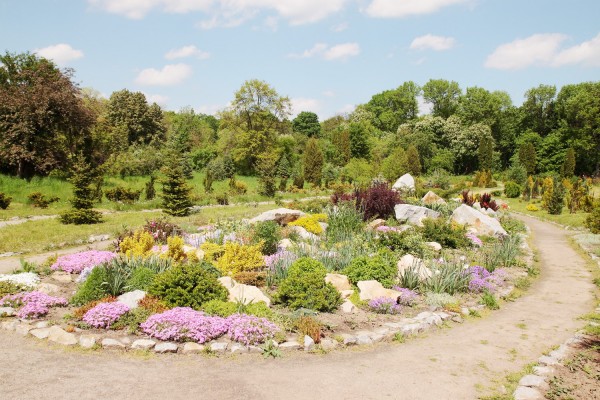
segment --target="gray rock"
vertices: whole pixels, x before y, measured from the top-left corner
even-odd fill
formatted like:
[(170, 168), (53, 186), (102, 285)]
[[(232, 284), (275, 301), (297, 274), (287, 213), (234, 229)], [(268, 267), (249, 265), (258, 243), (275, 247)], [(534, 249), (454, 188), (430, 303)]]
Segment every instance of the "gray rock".
[(282, 249), (286, 249), (290, 248), (294, 246), (293, 242), (289, 239), (288, 238), (284, 238), (278, 242), (278, 247)]
[(291, 226), (291, 230), (297, 234), (302, 239), (307, 240), (311, 242), (314, 242), (319, 240), (318, 236), (310, 232), (309, 232), (304, 228), (300, 226)]
[(390, 289), (385, 289), (381, 283), (375, 280), (368, 281), (360, 281), (356, 284), (359, 289), (359, 296), (361, 301), (369, 300), (380, 297), (384, 297), (396, 300), (401, 294), (400, 292)]
[(210, 344), (210, 349), (212, 352), (219, 353), (223, 353), (227, 350), (228, 346), (228, 343), (224, 342), (214, 342)]
[(369, 345), (373, 343), (373, 339), (371, 337), (371, 333), (369, 332), (358, 332), (356, 336), (356, 344), (359, 345)]
[(550, 352), (549, 356), (554, 358), (560, 361), (564, 360), (567, 357), (568, 353), (568, 347), (562, 344), (559, 348), (551, 352)]
[(328, 273), (325, 277), (325, 282), (330, 283), (340, 292), (348, 290), (352, 290), (352, 286), (347, 276), (345, 275), (334, 273)]
[(304, 212), (298, 210), (294, 210), (283, 208), (277, 208), (279, 209), (270, 210), (263, 213), (249, 220), (249, 223), (252, 224), (259, 222), (268, 221), (274, 221), (281, 225), (286, 225), (289, 223), (294, 221), (305, 214)]
[(262, 348), (258, 346), (253, 346), (251, 345), (247, 347), (247, 349), (248, 353), (257, 354), (261, 354), (264, 352), (263, 348)]
[(523, 386), (519, 386), (515, 391), (513, 395), (515, 400), (541, 400), (545, 398), (538, 390), (528, 387)]
[(341, 306), (340, 307), (343, 313), (355, 313), (357, 310), (356, 306), (349, 300), (345, 300)]
[(49, 330), (48, 340), (62, 345), (68, 346), (72, 346), (77, 344), (78, 342), (77, 338), (74, 334), (67, 332), (55, 324), (54, 326), (50, 327)]
[(310, 336), (306, 335), (304, 337), (304, 350), (307, 351), (311, 351), (313, 350), (315, 346), (315, 342), (314, 341)]
[(519, 386), (523, 386), (530, 387), (539, 388), (543, 390), (548, 386), (544, 378), (540, 376), (536, 375), (527, 375), (523, 377), (522, 377), (520, 381), (519, 382)]
[(117, 301), (126, 305), (131, 309), (137, 308), (140, 301), (145, 298), (147, 292), (140, 290), (135, 290), (130, 292), (125, 293), (117, 297)]
[(33, 329), (29, 331), (29, 334), (39, 339), (47, 339), (49, 335), (50, 331), (50, 329), (48, 328), (41, 328), (37, 329)]
[(322, 339), (320, 343), (321, 348), (326, 351), (330, 351), (336, 348), (338, 344), (339, 343), (335, 340), (329, 339)]
[(440, 252), (442, 249), (442, 245), (436, 242), (425, 242), (425, 245), (429, 246), (432, 250), (436, 252)]
[(105, 241), (110, 239), (110, 235), (108, 234), (100, 234), (98, 235), (90, 235), (87, 242), (92, 243), (100, 241)]
[(534, 374), (541, 376), (548, 376), (554, 373), (554, 369), (547, 366), (534, 366), (533, 369)]
[(347, 346), (353, 345), (357, 344), (357, 339), (355, 336), (348, 334), (342, 334), (340, 335), (342, 338), (342, 343)]
[(419, 226), (423, 226), (422, 221), (427, 218), (438, 218), (442, 215), (438, 212), (425, 207), (418, 206), (407, 204), (398, 204), (394, 207), (395, 215), (396, 219), (400, 222), (405, 222), (414, 225)]
[(507, 233), (497, 219), (491, 217), (467, 205), (463, 204), (455, 209), (451, 217), (451, 220), (462, 225), (467, 225), (475, 229), (478, 234), (488, 235), (493, 236), (493, 235), (506, 236)]
[(230, 353), (246, 353), (248, 352), (248, 348), (245, 346), (239, 343), (233, 343), (229, 348)]
[(559, 364), (558, 360), (552, 357), (548, 356), (543, 356), (538, 359), (538, 363), (547, 366), (551, 366)]
[(15, 309), (11, 307), (0, 307), (0, 317), (10, 317), (15, 315), (16, 313)]
[(137, 339), (132, 343), (131, 347), (132, 349), (143, 350), (149, 350), (153, 348), (156, 344), (157, 343), (153, 340), (149, 339)]
[(397, 262), (398, 276), (402, 277), (406, 270), (412, 270), (416, 272), (419, 276), (420, 280), (425, 280), (431, 277), (432, 273), (430, 269), (426, 267), (424, 262), (419, 258), (415, 257), (410, 254), (406, 254)]
[(432, 191), (429, 191), (421, 200), (424, 204), (428, 205), (435, 204), (446, 204), (446, 201)]
[(396, 181), (392, 187), (394, 189), (401, 192), (413, 192), (415, 189), (415, 181), (413, 177), (408, 173), (406, 173), (406, 174), (402, 176)]
[(104, 338), (101, 342), (102, 347), (106, 349), (123, 349), (126, 347), (125, 344), (118, 340), (111, 338)]
[(177, 344), (170, 342), (162, 342), (164, 343), (159, 343), (154, 346), (154, 352), (159, 353), (176, 353), (178, 349), (178, 348)]
[(193, 342), (187, 342), (183, 345), (182, 352), (184, 354), (194, 354), (203, 353), (206, 349), (206, 347), (197, 343)]
[(372, 221), (367, 225), (367, 228), (371, 230), (375, 230), (377, 228), (386, 224), (386, 221), (382, 219), (376, 219)]
[(375, 343), (383, 341), (385, 339), (385, 335), (384, 334), (374, 333), (376, 332), (372, 333), (371, 333), (370, 337), (373, 343)]
[(89, 349), (93, 348), (96, 344), (97, 339), (96, 336), (92, 335), (81, 335), (79, 339), (79, 343), (80, 347), (87, 349)]
[(282, 343), (277, 347), (282, 350), (298, 350), (302, 349), (302, 347), (299, 342), (298, 342), (294, 340), (290, 340)]
[(34, 327), (39, 329), (41, 328), (45, 328), (49, 327), (49, 325), (48, 321), (39, 321), (34, 324)]

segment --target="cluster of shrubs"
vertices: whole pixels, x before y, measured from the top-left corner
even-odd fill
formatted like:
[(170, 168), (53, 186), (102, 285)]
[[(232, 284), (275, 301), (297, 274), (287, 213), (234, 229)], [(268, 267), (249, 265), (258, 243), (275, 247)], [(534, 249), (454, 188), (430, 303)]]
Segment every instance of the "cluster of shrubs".
[(104, 191), (105, 196), (109, 201), (118, 202), (129, 203), (133, 203), (139, 200), (142, 190), (135, 190), (120, 186), (110, 189)]

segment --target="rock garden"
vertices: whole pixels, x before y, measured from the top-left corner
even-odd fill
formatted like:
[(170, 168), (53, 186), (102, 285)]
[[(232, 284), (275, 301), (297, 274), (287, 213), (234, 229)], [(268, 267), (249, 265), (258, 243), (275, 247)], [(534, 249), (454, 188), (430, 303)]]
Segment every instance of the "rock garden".
[(24, 264), (20, 271), (0, 276), (0, 328), (69, 346), (150, 351), (161, 353), (255, 353), (276, 357), (293, 350), (321, 352), (391, 340), (402, 341), (421, 332), (478, 317), (501, 306), (502, 301), (513, 299), (527, 276), (535, 273), (523, 225), (510, 217), (507, 208), (484, 194), (473, 197), (468, 193), (447, 202), (431, 192), (419, 199), (413, 197), (415, 182), (405, 175), (392, 187), (383, 182), (374, 182), (370, 187), (350, 192), (337, 191), (330, 199), (299, 204), (299, 208), (278, 208), (244, 220), (221, 220), (188, 232), (165, 219), (149, 220), (144, 226), (123, 232), (109, 249), (88, 251), (51, 258), (41, 265)]

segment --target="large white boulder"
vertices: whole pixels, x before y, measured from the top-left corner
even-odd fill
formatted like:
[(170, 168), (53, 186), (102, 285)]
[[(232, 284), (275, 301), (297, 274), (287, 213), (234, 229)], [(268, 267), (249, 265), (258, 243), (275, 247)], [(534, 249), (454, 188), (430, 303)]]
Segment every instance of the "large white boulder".
[(306, 240), (313, 242), (318, 241), (319, 237), (316, 235), (310, 232), (303, 227), (299, 226), (290, 226), (291, 230), (297, 234), (301, 239)]
[(426, 267), (424, 262), (419, 258), (415, 257), (410, 254), (406, 254), (399, 260), (397, 264), (398, 272), (398, 276), (401, 277), (404, 275), (405, 271), (411, 269), (415, 270), (418, 274), (421, 281), (422, 281), (431, 277), (432, 273), (430, 269)]
[(410, 224), (419, 226), (423, 226), (422, 219), (431, 218), (439, 218), (441, 214), (438, 212), (425, 207), (418, 206), (407, 204), (397, 204), (394, 208), (396, 219), (401, 222), (405, 222)]
[(265, 295), (260, 289), (255, 286), (238, 283), (230, 277), (222, 277), (218, 279), (222, 286), (224, 286), (229, 292), (228, 300), (232, 302), (242, 302), (243, 304), (247, 304), (261, 302), (265, 302), (269, 307), (271, 303), (270, 298)]
[(442, 198), (432, 191), (428, 191), (424, 196), (421, 201), (425, 204), (427, 205), (436, 204), (446, 204), (446, 201)]
[(294, 210), (285, 208), (277, 208), (279, 209), (270, 210), (263, 213), (249, 220), (249, 223), (253, 224), (254, 223), (266, 221), (274, 221), (281, 225), (286, 225), (289, 223), (294, 221), (305, 214), (304, 212), (298, 210)]
[(371, 300), (375, 298), (384, 297), (396, 300), (401, 294), (400, 292), (390, 289), (385, 289), (381, 283), (375, 280), (370, 280), (368, 281), (359, 281), (357, 285), (359, 289), (359, 296), (361, 301)]
[(413, 192), (415, 189), (415, 181), (413, 177), (408, 173), (399, 178), (394, 184), (392, 188), (398, 191), (405, 192)]
[(451, 216), (451, 220), (459, 224), (466, 225), (475, 229), (477, 234), (486, 235), (498, 235), (503, 236), (508, 234), (501, 225), (498, 220), (483, 213), (467, 205), (463, 204), (456, 209)]
[(117, 297), (117, 301), (126, 305), (131, 309), (134, 309), (138, 307), (140, 301), (144, 299), (146, 295), (146, 292), (141, 290), (135, 290), (133, 291), (127, 292)]
[(325, 283), (331, 283), (340, 293), (348, 290), (352, 290), (352, 287), (346, 275), (336, 274), (332, 273), (328, 273), (325, 277)]

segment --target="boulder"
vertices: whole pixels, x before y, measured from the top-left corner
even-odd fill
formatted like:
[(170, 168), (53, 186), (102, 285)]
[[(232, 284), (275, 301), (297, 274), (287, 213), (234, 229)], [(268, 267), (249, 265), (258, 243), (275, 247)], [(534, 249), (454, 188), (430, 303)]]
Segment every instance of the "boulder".
[(401, 294), (400, 292), (393, 290), (384, 288), (381, 283), (375, 280), (371, 280), (369, 281), (359, 281), (357, 285), (359, 289), (359, 296), (361, 301), (370, 300), (374, 298), (383, 297), (390, 298), (396, 300)]
[(41, 283), (37, 286), (36, 290), (43, 293), (50, 295), (54, 295), (60, 292), (60, 287), (57, 285), (49, 283)]
[(410, 254), (406, 254), (399, 260), (397, 264), (398, 272), (398, 276), (403, 276), (404, 272), (408, 269), (415, 268), (421, 280), (424, 280), (432, 276), (431, 270), (425, 266), (424, 261)]
[(221, 277), (218, 282), (228, 290), (229, 294), (228, 300), (234, 302), (242, 302), (243, 304), (247, 304), (261, 302), (265, 302), (270, 307), (271, 301), (258, 287), (244, 284), (239, 284), (230, 277)]
[(477, 234), (488, 235), (494, 235), (505, 236), (507, 233), (497, 219), (491, 217), (473, 208), (464, 204), (456, 208), (451, 217), (451, 220), (457, 223), (471, 227), (475, 229)]
[(428, 205), (435, 204), (447, 204), (445, 200), (432, 191), (428, 191), (425, 195), (421, 200), (424, 204)]
[(211, 343), (210, 344), (210, 348), (211, 352), (218, 353), (225, 353), (228, 347), (228, 343), (226, 342), (213, 342)]
[(206, 351), (206, 347), (197, 343), (193, 342), (187, 342), (183, 345), (182, 352), (184, 354), (196, 354), (201, 353)]
[(78, 341), (75, 335), (67, 332), (58, 326), (55, 325), (49, 328), (48, 336), (48, 340), (59, 344), (67, 346), (71, 346), (76, 345)]
[(369, 229), (374, 230), (381, 226), (384, 226), (386, 223), (386, 221), (382, 219), (376, 219), (372, 221), (367, 225), (368, 230)]
[(178, 348), (177, 344), (170, 342), (165, 342), (157, 344), (154, 347), (154, 352), (159, 353), (176, 353), (178, 349)]
[(280, 240), (278, 244), (278, 248), (285, 249), (286, 249), (290, 248), (294, 246), (293, 242), (289, 239), (287, 238), (283, 238), (285, 239)]
[(308, 240), (312, 242), (318, 241), (318, 236), (308, 231), (304, 228), (300, 226), (292, 226), (291, 229), (293, 232), (297, 233), (300, 238), (306, 240)]
[(356, 310), (356, 306), (349, 300), (345, 300), (341, 307), (340, 307), (343, 313), (354, 313)]
[(267, 221), (274, 221), (281, 225), (286, 225), (289, 223), (294, 221), (305, 214), (304, 212), (298, 210), (294, 210), (285, 208), (277, 208), (279, 209), (270, 210), (263, 213), (249, 220), (250, 224)]
[(325, 276), (325, 283), (331, 283), (340, 293), (347, 290), (352, 290), (352, 286), (349, 281), (347, 276), (339, 274), (329, 273)]
[(104, 338), (101, 342), (101, 344), (102, 348), (111, 349), (123, 349), (127, 346), (126, 345), (120, 341), (112, 338)]
[(314, 350), (315, 344), (315, 342), (310, 336), (306, 335), (304, 337), (304, 350), (306, 351), (310, 351)]
[(81, 335), (79, 339), (79, 343), (80, 347), (87, 349), (89, 349), (93, 348), (96, 344), (96, 337), (93, 335)]
[(135, 290), (130, 292), (125, 293), (117, 297), (117, 301), (126, 305), (131, 309), (137, 308), (140, 301), (146, 296), (146, 292), (141, 290)]
[(16, 312), (14, 308), (10, 307), (0, 307), (0, 317), (6, 316), (7, 317), (13, 316), (16, 315)]
[(439, 218), (441, 214), (438, 212), (425, 207), (418, 206), (407, 204), (397, 204), (394, 208), (396, 219), (401, 222), (406, 222), (410, 224), (419, 226), (423, 226), (422, 220), (428, 218)]
[(131, 347), (132, 349), (141, 350), (149, 350), (153, 348), (156, 344), (157, 343), (153, 340), (149, 339), (137, 339), (132, 343)]
[(442, 250), (442, 245), (436, 242), (425, 242), (425, 245), (429, 246), (430, 248), (436, 252), (438, 252)]
[(415, 189), (415, 181), (413, 177), (408, 173), (399, 178), (394, 184), (391, 188), (401, 192), (413, 192)]

